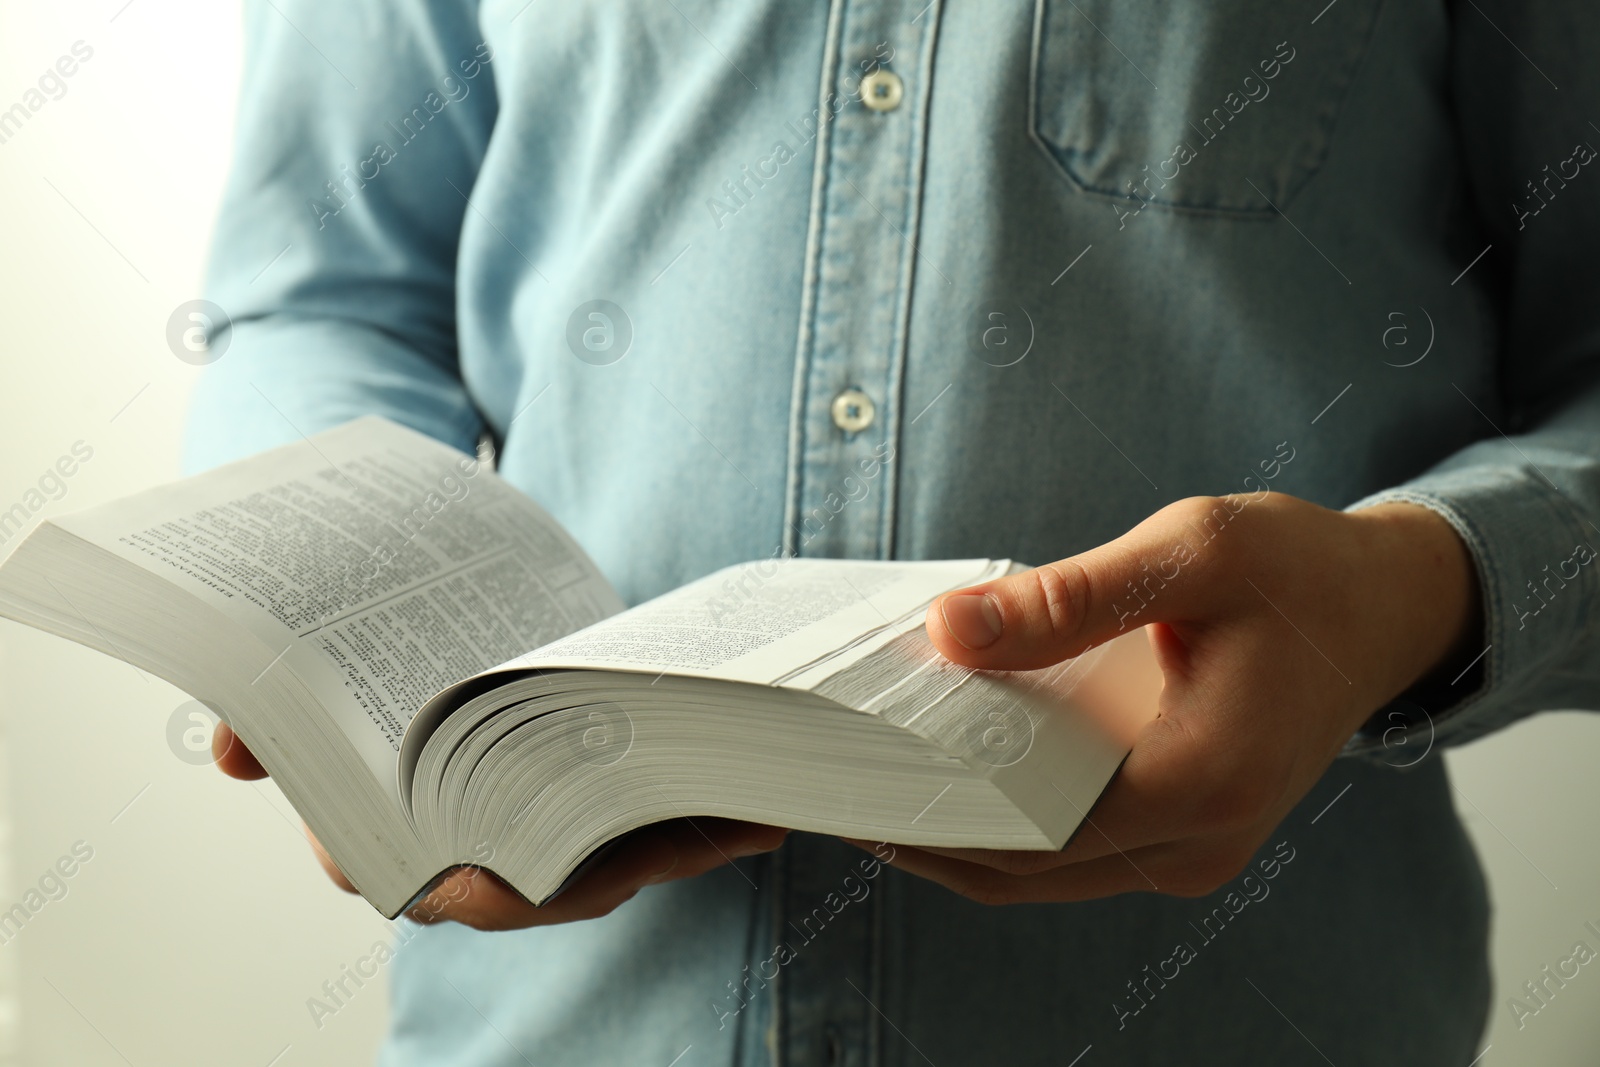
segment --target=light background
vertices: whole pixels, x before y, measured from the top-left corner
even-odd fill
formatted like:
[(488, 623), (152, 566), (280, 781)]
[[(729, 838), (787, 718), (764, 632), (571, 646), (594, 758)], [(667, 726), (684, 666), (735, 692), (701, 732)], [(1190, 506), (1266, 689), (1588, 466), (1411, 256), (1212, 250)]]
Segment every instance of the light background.
[[(370, 1062), (385, 1022), (387, 994), (379, 977), (318, 1029), (305, 1002), (385, 935), (387, 925), (364, 903), (331, 890), (307, 853), (292, 809), (271, 784), (239, 784), (174, 757), (166, 726), (185, 695), (112, 659), (0, 621), (0, 747), (7, 787), (0, 796), (0, 912), (81, 839), (95, 855), (0, 953), (0, 1065), (348, 1065)], [(240, 49), (238, 0), (97, 0), (80, 4), (0, 0), (0, 112), (8, 108), (80, 39), (95, 53), (0, 151), (0, 510), (9, 507), (80, 439), (95, 451), (42, 516), (92, 505), (175, 475), (182, 415), (197, 369), (177, 360), (165, 343), (167, 320), (178, 305), (197, 296), (202, 258), (226, 165)], [(1465, 818), (1486, 863), (1497, 908), (1495, 951), (1498, 984), (1484, 1065), (1590, 1066), (1600, 1060), (1600, 962), (1588, 966), (1519, 1030), (1506, 999), (1583, 940), (1600, 951), (1585, 922), (1600, 926), (1600, 848), (1593, 829), (1600, 798), (1600, 717), (1548, 714), (1450, 756)], [(1375, 974), (1372, 996), (1404, 1000), (1409, 991), (1385, 986)], [(1406, 915), (1371, 915), (1371, 922), (1405, 924)]]

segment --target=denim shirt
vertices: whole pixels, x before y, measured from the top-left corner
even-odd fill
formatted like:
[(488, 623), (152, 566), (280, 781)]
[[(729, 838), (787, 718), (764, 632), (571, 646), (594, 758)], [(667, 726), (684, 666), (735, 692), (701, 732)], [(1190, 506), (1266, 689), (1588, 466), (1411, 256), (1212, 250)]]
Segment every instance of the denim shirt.
[(1544, 708), (1597, 706), (1600, 648), (1592, 629), (1600, 494), (1600, 320), (1594, 301), (1600, 177), (1592, 173), (1600, 14), (1575, 4), (1421, 0), (808, 0), (276, 0), (248, 5), (248, 53), (233, 175), (218, 224), (208, 294), (227, 314), (196, 397), (187, 462), (199, 468), (376, 411), (463, 448), (491, 434), (503, 475), (555, 513), (632, 603), (731, 563), (782, 554), (901, 559), (995, 556), (1045, 563), (1108, 541), (1174, 498), (1276, 489), (1338, 509), (1406, 499), (1443, 514), (1471, 548), (1483, 587), (1486, 653), (1464, 677), (1374, 720), (1232, 885), (1205, 900), (1140, 893), (1086, 904), (983, 907), (830, 839), (796, 834), (777, 854), (646, 891), (605, 919), (510, 934), (401, 926), (386, 1064), (1149, 1064), (1181, 1062), (1466, 1064), (1488, 1010), (1487, 899), (1437, 752)]

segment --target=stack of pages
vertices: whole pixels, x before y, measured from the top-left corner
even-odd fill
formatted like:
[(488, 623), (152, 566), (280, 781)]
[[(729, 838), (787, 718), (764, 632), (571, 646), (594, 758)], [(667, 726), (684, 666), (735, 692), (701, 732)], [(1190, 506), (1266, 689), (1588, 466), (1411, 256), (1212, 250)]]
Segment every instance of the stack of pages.
[(184, 689), (224, 718), (265, 766), (347, 876), (376, 908), (392, 918), (455, 865), (484, 866), (536, 904), (551, 898), (592, 855), (631, 830), (668, 819), (719, 816), (901, 845), (1059, 850), (1082, 821), (1155, 709), (1161, 680), (1138, 630), (1051, 670), (1022, 673), (974, 672), (943, 659), (923, 630), (924, 611), (938, 595), (1017, 570), (1008, 560), (896, 562), (774, 558), (731, 567), (628, 610), (594, 564), (553, 517), (470, 457), (380, 418), (364, 418), (292, 445), (36, 527), (0, 567), (0, 614), (117, 656)]

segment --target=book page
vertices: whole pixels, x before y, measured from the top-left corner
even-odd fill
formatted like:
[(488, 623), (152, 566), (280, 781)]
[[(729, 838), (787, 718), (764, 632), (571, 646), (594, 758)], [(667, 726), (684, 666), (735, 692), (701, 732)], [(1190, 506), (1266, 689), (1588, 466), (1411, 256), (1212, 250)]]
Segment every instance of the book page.
[(793, 676), (814, 684), (907, 629), (921, 625), (921, 611), (937, 595), (1005, 572), (988, 559), (926, 562), (890, 562), (789, 558), (748, 563), (720, 571), (503, 665), (507, 668), (592, 668), (686, 675), (776, 685)]
[(367, 417), (309, 439), (90, 511), (56, 520), (61, 527), (162, 577), (225, 613), (261, 639), (277, 656), (258, 665), (257, 682), (271, 670), (291, 669), (319, 698), (387, 785), (406, 724), (428, 698), (449, 684), (622, 610), (622, 602), (584, 552), (546, 512), (469, 456), (386, 420)]

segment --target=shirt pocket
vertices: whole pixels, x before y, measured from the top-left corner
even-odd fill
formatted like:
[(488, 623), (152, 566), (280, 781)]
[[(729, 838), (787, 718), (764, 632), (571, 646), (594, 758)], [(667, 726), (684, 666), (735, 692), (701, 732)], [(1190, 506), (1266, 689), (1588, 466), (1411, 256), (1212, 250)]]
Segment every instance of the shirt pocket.
[(1149, 204), (1214, 214), (1269, 215), (1285, 207), (1324, 163), (1343, 101), (1372, 35), (1382, 0), (1337, 0), (1322, 11), (1276, 0), (1036, 0), (1029, 120), (1035, 142), (1081, 192), (1130, 204)]

